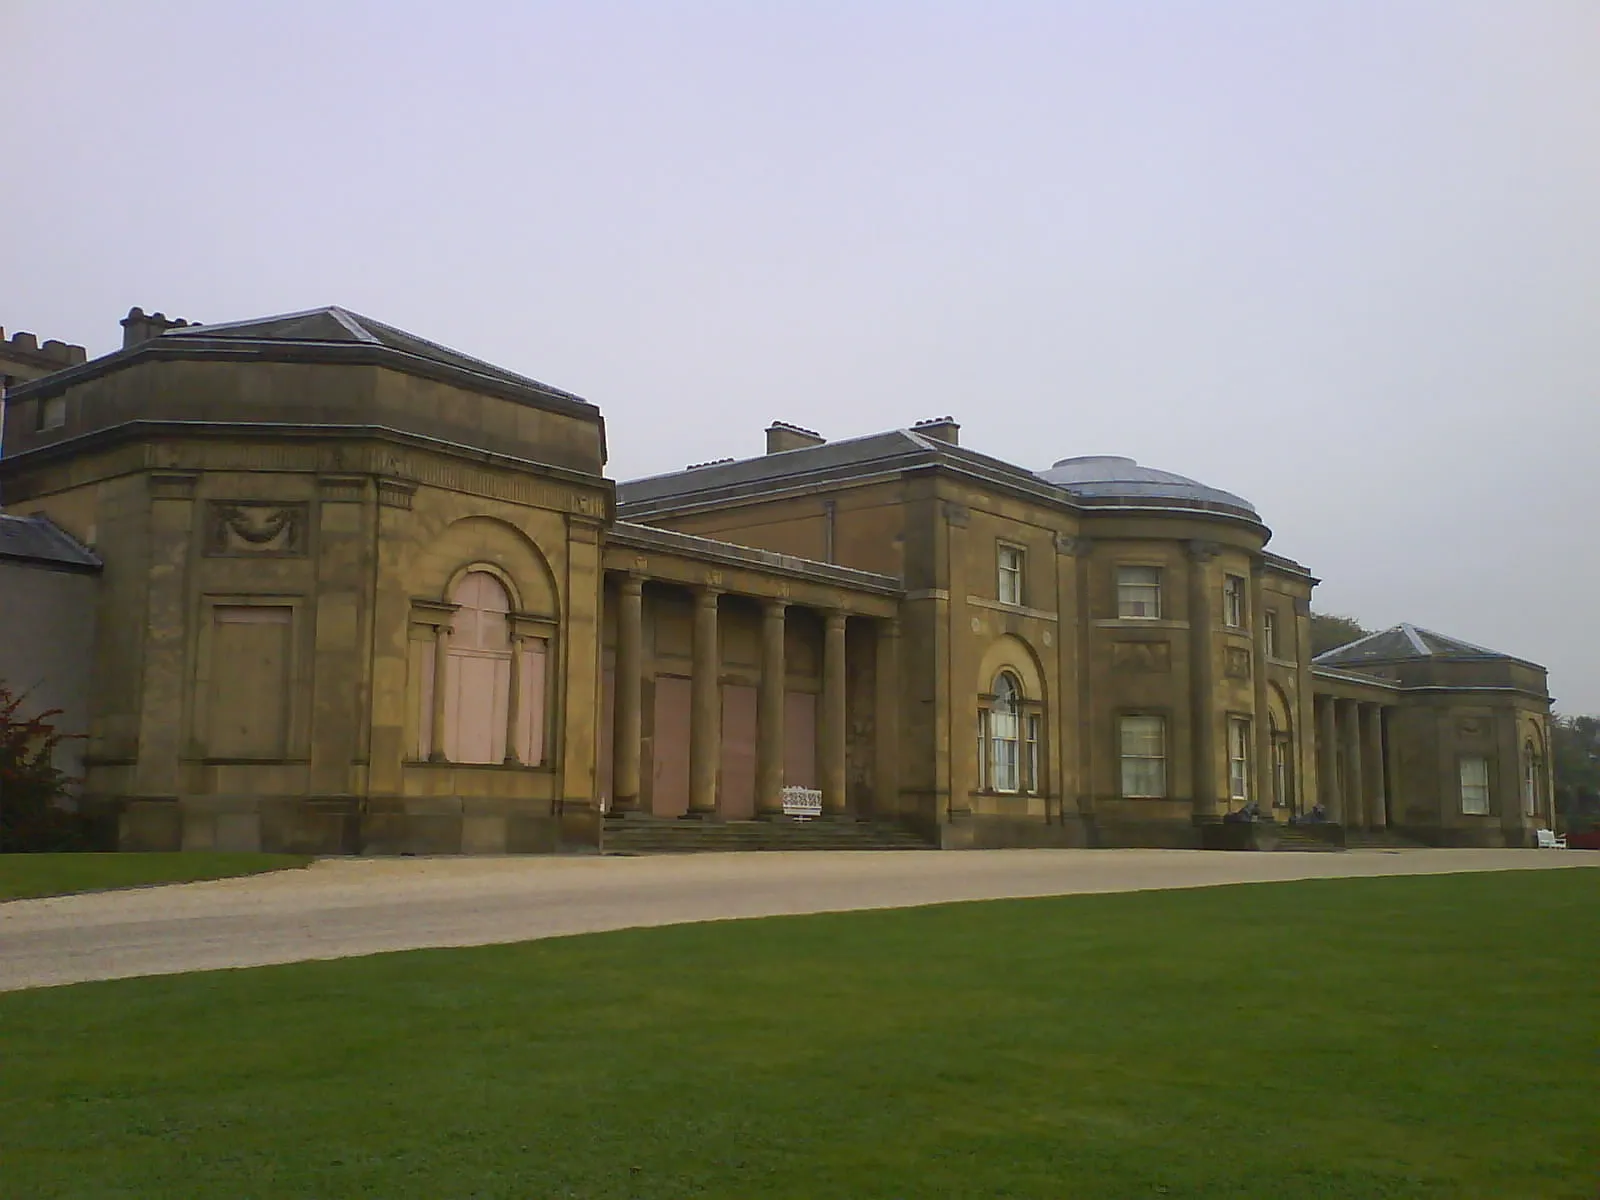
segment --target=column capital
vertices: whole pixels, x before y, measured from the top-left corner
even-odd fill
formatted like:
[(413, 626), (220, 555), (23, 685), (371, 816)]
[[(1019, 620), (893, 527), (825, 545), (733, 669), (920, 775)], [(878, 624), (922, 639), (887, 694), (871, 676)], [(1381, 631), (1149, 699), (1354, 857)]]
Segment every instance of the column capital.
[(619, 584), (620, 591), (625, 595), (636, 596), (641, 595), (644, 577), (640, 572), (630, 571), (621, 576)]
[(782, 616), (791, 603), (786, 598), (772, 597), (763, 597), (760, 602), (764, 616)]
[(704, 583), (703, 585), (694, 585), (693, 591), (697, 604), (703, 607), (708, 606), (713, 606), (717, 603), (718, 599), (725, 592), (722, 588)]
[(824, 611), (825, 627), (830, 630), (843, 628), (848, 618), (851, 614), (844, 609), (832, 608)]

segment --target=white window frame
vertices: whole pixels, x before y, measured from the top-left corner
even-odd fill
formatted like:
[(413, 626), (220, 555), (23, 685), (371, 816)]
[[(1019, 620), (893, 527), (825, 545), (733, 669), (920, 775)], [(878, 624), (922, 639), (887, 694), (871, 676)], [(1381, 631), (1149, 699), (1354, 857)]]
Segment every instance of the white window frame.
[(1002, 542), (997, 544), (997, 598), (1000, 603), (1021, 607), (1024, 602), (1026, 552), (1020, 547)]
[[(1123, 798), (1162, 799), (1167, 797), (1167, 724), (1165, 716), (1149, 713), (1130, 713), (1119, 716), (1118, 732), (1119, 789)], [(1129, 752), (1130, 725), (1137, 722), (1145, 727), (1141, 737), (1146, 738), (1153, 727), (1158, 753)], [(1151, 785), (1134, 782), (1130, 784), (1130, 767), (1139, 772), (1151, 770), (1150, 764), (1154, 764), (1155, 783)]]
[(1251, 721), (1246, 717), (1229, 716), (1227, 723), (1229, 790), (1230, 800), (1248, 803), (1251, 798)]
[[(978, 714), (978, 788), (982, 791), (1011, 795), (1035, 795), (1040, 793), (1042, 784), (1040, 765), (1043, 728), (1041, 708), (1037, 701), (1029, 700), (1017, 675), (1008, 669), (997, 674), (991, 695), (981, 698)], [(1005, 692), (1010, 694), (1009, 711), (1005, 705)]]
[(1234, 629), (1244, 629), (1247, 616), (1246, 583), (1244, 577), (1229, 574), (1224, 576), (1223, 589), (1223, 614), (1226, 627)]
[(1266, 655), (1270, 658), (1276, 659), (1281, 657), (1278, 644), (1276, 611), (1267, 607), (1262, 614)]
[(1533, 742), (1529, 739), (1525, 741), (1523, 751), (1522, 790), (1523, 812), (1525, 816), (1539, 816), (1539, 762)]
[[(1465, 815), (1492, 815), (1492, 803), (1490, 761), (1485, 755), (1462, 755), (1459, 760), (1460, 810)], [(1481, 781), (1475, 778), (1481, 772)]]
[(1142, 564), (1128, 564), (1117, 566), (1117, 612), (1119, 618), (1133, 620), (1161, 620), (1163, 571), (1162, 567)]

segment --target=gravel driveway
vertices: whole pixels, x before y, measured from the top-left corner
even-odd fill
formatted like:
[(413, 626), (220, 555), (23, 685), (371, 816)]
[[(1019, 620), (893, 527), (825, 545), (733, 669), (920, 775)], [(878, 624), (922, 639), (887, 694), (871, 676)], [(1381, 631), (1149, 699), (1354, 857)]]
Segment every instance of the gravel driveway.
[(720, 854), (646, 857), (554, 857), (320, 860), (308, 868), (242, 878), (0, 903), (0, 991), (127, 977), (342, 957), (406, 949), (500, 943), (629, 927), (794, 913), (909, 906), (949, 901), (1138, 890), (1313, 878), (1600, 866), (1600, 852), (1507, 850), (1360, 850), (1343, 853), (1232, 853), (1135, 849)]

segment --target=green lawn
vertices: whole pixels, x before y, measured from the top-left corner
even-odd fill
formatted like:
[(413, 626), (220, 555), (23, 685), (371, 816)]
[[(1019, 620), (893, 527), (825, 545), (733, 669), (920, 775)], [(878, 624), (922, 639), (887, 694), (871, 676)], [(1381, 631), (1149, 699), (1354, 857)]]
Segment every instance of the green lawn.
[(662, 928), (504, 946), (105, 983), (0, 995), (0, 1193), (21, 1197), (654, 1197), (1043, 1197), (1595, 1197), (1600, 1145), (1595, 1037), (1600, 1009), (1600, 870), (1572, 870), (1281, 884), (1006, 902)]
[(0, 901), (144, 885), (230, 877), (303, 866), (312, 861), (312, 856), (240, 853), (175, 852), (171, 853), (92, 853), (0, 854)]

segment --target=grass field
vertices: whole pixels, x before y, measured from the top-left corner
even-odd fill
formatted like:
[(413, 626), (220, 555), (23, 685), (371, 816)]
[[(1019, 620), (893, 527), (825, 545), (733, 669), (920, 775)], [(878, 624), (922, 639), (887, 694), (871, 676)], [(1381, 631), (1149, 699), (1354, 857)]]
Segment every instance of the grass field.
[(221, 878), (303, 866), (312, 861), (312, 856), (240, 853), (177, 852), (173, 853), (77, 853), (0, 855), (0, 901), (144, 885)]
[(1017, 901), (660, 928), (504, 946), (92, 984), (0, 996), (0, 1192), (21, 1197), (796, 1197), (1594, 1197), (1600, 1146), (1594, 1054), (1600, 1002), (1600, 870), (1570, 870), (1310, 882)]

